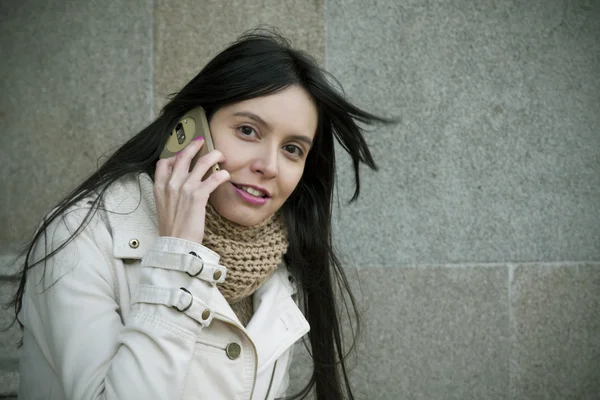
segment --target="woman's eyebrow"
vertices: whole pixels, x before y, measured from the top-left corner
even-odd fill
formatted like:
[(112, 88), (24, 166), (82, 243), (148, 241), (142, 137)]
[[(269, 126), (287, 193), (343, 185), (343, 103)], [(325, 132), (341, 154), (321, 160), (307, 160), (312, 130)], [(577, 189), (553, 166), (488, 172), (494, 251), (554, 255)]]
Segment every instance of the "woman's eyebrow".
[(305, 142), (309, 147), (309, 148), (313, 146), (312, 145), (313, 142), (309, 137), (301, 135), (292, 135), (288, 137), (291, 139), (297, 141)]
[[(240, 116), (249, 118), (253, 120), (264, 127), (268, 131), (272, 131), (272, 126), (265, 121), (259, 116), (251, 112), (245, 111), (240, 111), (233, 114), (233, 116)], [(289, 138), (293, 140), (305, 142), (309, 147), (313, 147), (312, 146), (313, 141), (309, 137), (302, 135), (290, 135)]]
[(240, 116), (247, 117), (262, 125), (266, 130), (271, 131), (272, 131), (272, 128), (270, 124), (269, 124), (265, 121), (259, 116), (253, 113), (245, 111), (241, 111), (233, 114), (233, 116)]

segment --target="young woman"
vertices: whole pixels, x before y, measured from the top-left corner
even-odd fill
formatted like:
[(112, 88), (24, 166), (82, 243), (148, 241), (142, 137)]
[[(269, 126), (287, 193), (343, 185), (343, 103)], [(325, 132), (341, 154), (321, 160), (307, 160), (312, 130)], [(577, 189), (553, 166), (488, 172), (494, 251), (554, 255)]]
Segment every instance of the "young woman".
[[(14, 306), (24, 331), (20, 373), (20, 399), (274, 399), (286, 395), (293, 345), (308, 332), (314, 368), (309, 384), (297, 397), (304, 397), (313, 387), (319, 400), (353, 398), (344, 363), (345, 357), (335, 296), (335, 285), (341, 285), (354, 308), (354, 301), (332, 247), (331, 214), (335, 173), (334, 136), (352, 158), (356, 185), (353, 201), (359, 194), (359, 162), (377, 169), (357, 123), (386, 122), (352, 105), (331, 87), (326, 75), (308, 55), (291, 48), (286, 40), (274, 33), (248, 33), (218, 55), (166, 105), (157, 119), (126, 143), (49, 214), (30, 243)], [(216, 150), (191, 163), (204, 141), (196, 140), (174, 157), (158, 159), (177, 121), (188, 111), (200, 105), (206, 110)], [(203, 178), (215, 163), (222, 170)]]

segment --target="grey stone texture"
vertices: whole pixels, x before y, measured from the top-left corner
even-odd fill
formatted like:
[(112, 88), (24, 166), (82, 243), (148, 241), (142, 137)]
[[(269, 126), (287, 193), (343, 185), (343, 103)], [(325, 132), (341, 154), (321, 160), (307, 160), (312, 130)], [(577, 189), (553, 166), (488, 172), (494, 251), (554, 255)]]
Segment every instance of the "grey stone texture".
[(600, 94), (600, 2), (579, 0), (489, 1), (389, 1), (329, 0), (326, 9), (326, 66), (343, 83), (349, 98), (371, 112), (401, 118), (399, 125), (373, 129), (366, 135), (381, 170), (377, 174), (365, 173), (361, 198), (353, 206), (345, 206), (353, 191), (350, 162), (341, 153), (339, 169), (341, 209), (337, 211), (336, 228), (339, 246), (360, 266), (394, 266), (401, 264), (482, 262), (577, 261), (600, 260)]
[(18, 363), (16, 359), (0, 359), (0, 398), (3, 399), (7, 398), (12, 399), (12, 395), (16, 395), (18, 390), (19, 380)]
[(14, 313), (5, 306), (13, 296), (16, 286), (14, 282), (0, 276), (0, 397), (16, 393), (19, 379), (18, 374), (18, 349), (17, 345), (21, 337), (20, 329), (16, 323), (13, 324), (14, 320)]
[(107, 2), (73, 2), (36, 0), (26, 2), (1, 2), (0, 7), (0, 40), (2, 51), (0, 66), (0, 119), (2, 127), (0, 138), (0, 157), (3, 167), (0, 173), (2, 188), (0, 199), (0, 250), (9, 251), (28, 239), (49, 208), (95, 170), (99, 157), (120, 145), (151, 120), (151, 56), (152, 0), (122, 0)]
[(515, 267), (512, 281), (512, 302), (513, 316), (511, 330), (512, 338), (512, 372), (511, 399), (570, 399), (593, 400), (600, 399), (600, 264), (582, 264), (567, 266), (528, 265)]
[(242, 32), (259, 27), (274, 26), (291, 41), (294, 46), (306, 50), (322, 64), (324, 59), (324, 39), (323, 0), (306, 1), (302, 0), (232, 0), (224, 2), (220, 0), (205, 0), (200, 2), (192, 0), (177, 1), (167, 0), (156, 0), (155, 15), (155, 55), (154, 59), (155, 105), (156, 116), (166, 103), (168, 95), (181, 89), (183, 85), (195, 76), (205, 64), (228, 44), (236, 39)]
[(12, 299), (17, 287), (17, 282), (0, 278), (0, 303), (2, 306), (0, 309), (0, 359), (5, 358), (16, 358), (18, 354), (17, 344), (20, 340), (21, 336), (20, 330), (17, 323), (14, 323), (14, 313), (13, 308), (9, 308), (5, 306)]
[[(373, 267), (350, 271), (348, 275), (358, 299), (363, 322), (362, 336), (359, 340), (356, 353), (350, 359), (352, 385), (359, 399), (458, 399), (508, 399), (510, 335), (509, 331), (508, 266), (499, 265), (492, 267), (483, 266), (453, 267), (442, 266), (432, 267), (379, 268)], [(291, 376), (292, 388), (297, 391), (308, 379), (308, 359), (299, 346)]]
[[(597, 400), (600, 395), (600, 263), (538, 264), (409, 267), (391, 268), (368, 267), (348, 274), (358, 298), (363, 321), (363, 333), (353, 356), (349, 358), (351, 365), (351, 380), (359, 399), (507, 399), (518, 400), (541, 399), (568, 399)], [(295, 362), (291, 371), (291, 391), (297, 391), (307, 383), (310, 376), (310, 361), (302, 344), (296, 347)]]

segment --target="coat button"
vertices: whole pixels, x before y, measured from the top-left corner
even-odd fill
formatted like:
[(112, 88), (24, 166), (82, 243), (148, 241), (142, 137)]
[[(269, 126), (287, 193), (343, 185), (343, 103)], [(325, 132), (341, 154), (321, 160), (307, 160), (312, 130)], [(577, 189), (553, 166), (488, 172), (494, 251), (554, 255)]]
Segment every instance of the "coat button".
[(208, 309), (204, 310), (204, 311), (201, 316), (203, 320), (207, 320), (210, 316), (210, 311), (211, 310)]
[(232, 360), (234, 360), (238, 358), (239, 357), (241, 353), (241, 349), (240, 345), (234, 342), (231, 343), (226, 346), (226, 353), (228, 357)]
[(134, 249), (138, 248), (139, 246), (139, 240), (134, 238), (129, 241), (129, 246)]
[(215, 272), (213, 276), (214, 280), (219, 280), (222, 275), (222, 272), (219, 270), (215, 271)]

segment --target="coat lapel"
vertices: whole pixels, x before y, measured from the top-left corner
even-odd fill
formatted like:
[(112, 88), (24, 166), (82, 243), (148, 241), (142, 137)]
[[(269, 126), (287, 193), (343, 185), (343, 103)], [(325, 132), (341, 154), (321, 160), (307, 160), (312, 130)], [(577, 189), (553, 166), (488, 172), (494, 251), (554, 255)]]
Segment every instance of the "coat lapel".
[(246, 328), (256, 347), (258, 355), (258, 374), (262, 373), (264, 369), (270, 367), (281, 355), (285, 351), (309, 331), (309, 324), (291, 296), (297, 291), (288, 279), (289, 273), (285, 265), (281, 265), (275, 272), (253, 295), (254, 314)]

